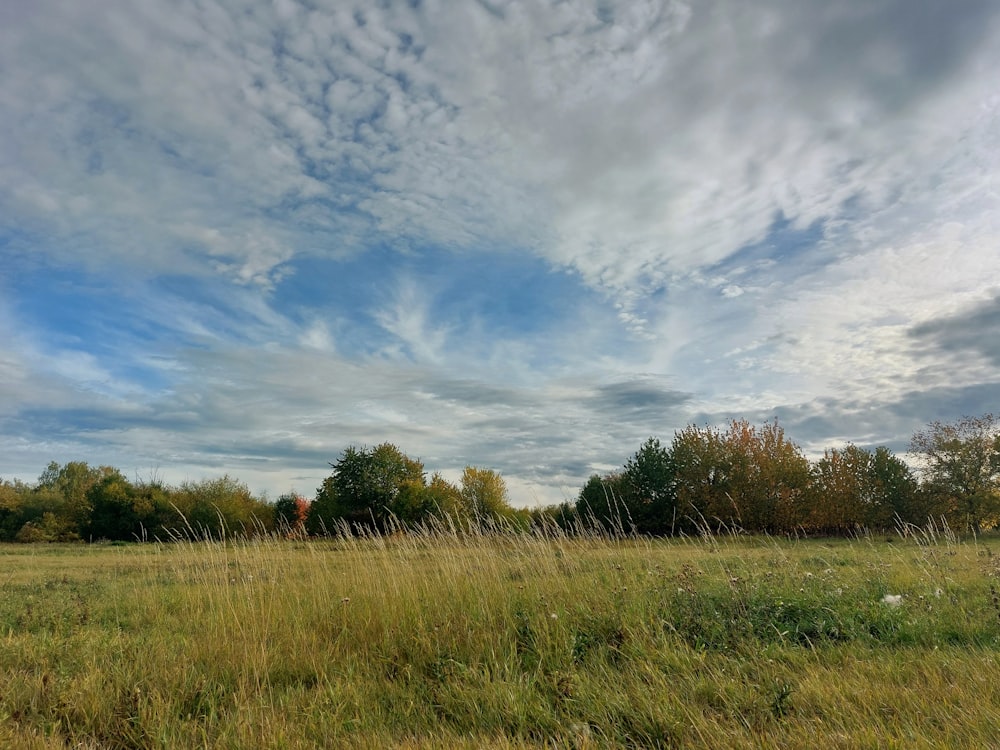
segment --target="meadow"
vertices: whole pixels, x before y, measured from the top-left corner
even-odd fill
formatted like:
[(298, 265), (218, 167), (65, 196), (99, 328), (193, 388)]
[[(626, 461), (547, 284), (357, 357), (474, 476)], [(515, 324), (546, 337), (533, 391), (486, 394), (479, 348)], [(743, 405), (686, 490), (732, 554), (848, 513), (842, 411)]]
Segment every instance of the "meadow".
[(298, 540), (267, 537), (121, 545), (0, 545), (0, 746), (12, 748), (310, 748), (315, 747), (492, 748), (867, 748), (996, 747), (1000, 733), (1000, 539), (963, 540), (932, 528), (901, 535), (828, 540), (710, 535), (668, 540), (502, 533), (458, 535), (446, 533)]

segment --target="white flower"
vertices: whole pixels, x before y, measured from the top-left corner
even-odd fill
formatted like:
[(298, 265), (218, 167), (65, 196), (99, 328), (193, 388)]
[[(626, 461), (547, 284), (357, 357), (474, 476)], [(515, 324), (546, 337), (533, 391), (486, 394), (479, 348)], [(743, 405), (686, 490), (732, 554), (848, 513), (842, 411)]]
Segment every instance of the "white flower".
[(901, 606), (902, 602), (902, 595), (885, 594), (881, 601), (887, 605), (891, 607), (897, 607)]

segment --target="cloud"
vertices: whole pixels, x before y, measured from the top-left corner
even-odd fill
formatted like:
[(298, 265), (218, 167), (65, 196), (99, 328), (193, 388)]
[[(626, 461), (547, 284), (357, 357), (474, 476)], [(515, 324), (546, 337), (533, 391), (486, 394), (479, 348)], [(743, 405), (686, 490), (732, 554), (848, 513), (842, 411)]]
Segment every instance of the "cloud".
[(922, 345), (946, 354), (956, 368), (968, 366), (970, 358), (982, 358), (995, 368), (1000, 362), (1000, 294), (952, 315), (925, 321), (911, 328), (909, 332), (911, 337)]
[(995, 379), (997, 308), (1000, 123), (994, 71), (1000, 66), (1000, 14), (993, 3), (831, 2), (818, 9), (787, 1), (676, 0), (385, 4), (183, 0), (163, 7), (114, 0), (86, 6), (70, 0), (13, 0), (0, 6), (0, 293), (1, 432), (19, 463), (109, 454), (139, 467), (167, 462), (178, 472), (228, 467), (277, 489), (287, 477), (312, 483), (347, 443), (392, 440), (446, 471), (468, 463), (493, 466), (536, 497), (561, 499), (592, 471), (616, 465), (649, 434), (666, 435), (690, 421), (781, 415), (812, 446), (832, 439), (901, 441), (927, 413), (988, 405)]
[(690, 398), (690, 394), (686, 394), (665, 388), (649, 379), (639, 379), (630, 381), (599, 385), (591, 402), (598, 411), (608, 414), (611, 418), (626, 418), (630, 419), (643, 414), (652, 419), (660, 419), (669, 414), (676, 415), (679, 407), (683, 406)]

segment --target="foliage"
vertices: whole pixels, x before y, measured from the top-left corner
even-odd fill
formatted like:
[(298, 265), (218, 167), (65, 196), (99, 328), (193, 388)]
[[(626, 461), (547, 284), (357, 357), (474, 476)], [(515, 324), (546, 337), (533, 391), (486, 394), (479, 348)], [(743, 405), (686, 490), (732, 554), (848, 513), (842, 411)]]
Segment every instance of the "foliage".
[(397, 447), (390, 443), (383, 443), (371, 449), (349, 446), (335, 464), (331, 464), (334, 470), (318, 489), (307, 520), (307, 527), (312, 534), (334, 529), (341, 522), (353, 527), (385, 529), (393, 515), (393, 509), (402, 510), (412, 505), (416, 487), (424, 484), (423, 463), (409, 458)]
[(309, 500), (293, 492), (282, 495), (274, 502), (274, 521), (276, 529), (290, 536), (299, 536), (305, 533), (305, 526), (309, 511)]
[(625, 464), (622, 474), (625, 486), (624, 499), (636, 531), (640, 533), (662, 534), (671, 532), (676, 513), (675, 467), (672, 454), (657, 438), (650, 437)]
[(198, 534), (214, 538), (223, 538), (230, 534), (252, 535), (258, 531), (272, 529), (274, 524), (274, 510), (272, 506), (254, 497), (246, 484), (228, 475), (217, 478), (183, 483), (174, 496), (174, 502), (188, 527)]
[(87, 499), (91, 510), (88, 521), (84, 528), (87, 538), (97, 540), (102, 539), (124, 541), (144, 540), (152, 538), (165, 539), (184, 522), (174, 505), (170, 490), (156, 481), (133, 484), (116, 471), (107, 475), (89, 490)]
[(424, 492), (424, 510), (425, 516), (433, 517), (443, 521), (450, 520), (461, 522), (467, 521), (471, 517), (470, 509), (460, 488), (443, 478), (439, 473), (434, 473)]
[(85, 462), (73, 461), (61, 466), (53, 460), (38, 478), (37, 490), (54, 492), (62, 497), (63, 507), (60, 514), (71, 533), (81, 532), (87, 521), (90, 511), (87, 492), (104, 477), (118, 471), (109, 466), (91, 467)]
[(75, 522), (71, 516), (66, 502), (63, 496), (57, 489), (46, 487), (36, 487), (29, 491), (20, 493), (19, 503), (5, 524), (13, 534), (8, 537), (18, 541), (29, 542), (39, 541), (50, 542), (74, 541), (80, 538)]
[(528, 526), (535, 532), (543, 535), (550, 534), (583, 534), (586, 529), (585, 523), (577, 510), (576, 504), (567, 501), (557, 505), (543, 506), (528, 509)]
[(575, 506), (576, 514), (588, 525), (596, 525), (619, 534), (633, 533), (635, 526), (631, 513), (632, 500), (630, 486), (622, 473), (615, 472), (602, 476), (595, 474), (591, 476), (579, 493)]
[(30, 490), (27, 486), (20, 482), (14, 481), (0, 480), (0, 539), (11, 540), (23, 524), (22, 511), (24, 501)]
[(688, 530), (701, 524), (707, 524), (710, 519), (718, 524), (731, 517), (732, 505), (728, 484), (730, 470), (724, 435), (719, 429), (690, 425), (675, 434), (671, 449), (674, 464), (678, 512), (682, 519), (684, 529)]
[(808, 519), (809, 528), (826, 533), (847, 533), (865, 528), (886, 530), (894, 527), (899, 519), (911, 519), (920, 517), (917, 503), (918, 484), (909, 467), (884, 447), (877, 448), (874, 452), (850, 445), (843, 449), (829, 449), (814, 467), (814, 489), (812, 505)]
[(978, 417), (965, 417), (954, 423), (932, 422), (925, 429), (914, 434), (909, 449), (924, 460), (925, 481), (930, 491), (938, 497), (953, 520), (977, 533), (984, 527), (995, 527), (1000, 521), (1000, 422), (992, 413)]
[(510, 516), (512, 511), (509, 500), (509, 496), (505, 481), (499, 473), (490, 469), (468, 466), (464, 469), (461, 479), (461, 493), (466, 511), (470, 517), (480, 522), (492, 519), (498, 519)]
[(885, 446), (871, 450), (852, 445), (829, 449), (811, 464), (775, 420), (758, 426), (736, 419), (721, 427), (690, 425), (674, 433), (669, 445), (650, 436), (618, 471), (591, 475), (573, 502), (545, 508), (514, 509), (504, 478), (495, 470), (467, 465), (457, 486), (436, 473), (427, 481), (423, 465), (389, 442), (371, 448), (347, 447), (311, 502), (291, 493), (271, 504), (253, 496), (245, 484), (228, 475), (170, 487), (157, 482), (131, 482), (112, 466), (90, 467), (86, 462), (50, 463), (34, 485), (0, 480), (0, 540), (47, 542), (173, 538), (179, 531), (215, 538), (266, 533), (276, 528), (291, 536), (337, 532), (345, 528), (367, 533), (401, 529), (449, 528), (454, 532), (480, 531), (493, 525), (524, 531), (667, 536), (726, 532), (849, 535), (869, 530), (885, 531), (944, 520), (953, 527), (978, 533), (1000, 524), (1000, 425), (990, 414), (949, 424), (935, 422), (912, 438), (911, 451), (923, 459), (922, 481)]
[(811, 483), (810, 466), (798, 447), (786, 439), (783, 430), (777, 422), (769, 422), (758, 428), (745, 421), (732, 421), (724, 431), (715, 428), (690, 426), (676, 434), (670, 449), (678, 514), (684, 522), (683, 529), (692, 526), (770, 532), (788, 532), (798, 527), (803, 519)]
[(804, 516), (806, 498), (810, 485), (810, 465), (798, 446), (786, 439), (782, 428), (775, 420), (757, 428), (744, 421), (732, 421), (725, 437), (725, 445), (729, 475), (726, 482), (727, 494), (733, 505), (733, 514), (728, 520), (730, 524), (756, 531), (787, 533), (800, 525)]

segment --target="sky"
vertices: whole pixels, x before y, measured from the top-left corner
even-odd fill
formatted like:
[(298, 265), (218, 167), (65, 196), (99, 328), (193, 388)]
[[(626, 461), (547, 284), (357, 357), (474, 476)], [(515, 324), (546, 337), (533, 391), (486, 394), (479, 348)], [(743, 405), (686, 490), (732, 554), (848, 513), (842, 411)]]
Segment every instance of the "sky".
[(684, 426), (777, 420), (808, 456), (849, 443), (905, 451), (911, 435), (929, 422), (1000, 410), (1000, 9), (995, 0), (566, 0), (558, 1), (134, 0), (3, 0), (0, 11), (0, 477), (34, 480), (50, 461), (114, 465), (131, 477), (176, 483), (230, 474), (271, 497), (293, 490), (311, 497), (345, 447), (391, 442), (453, 481), (467, 464), (498, 470), (520, 507), (573, 500), (589, 475), (617, 469), (651, 435), (667, 442)]

